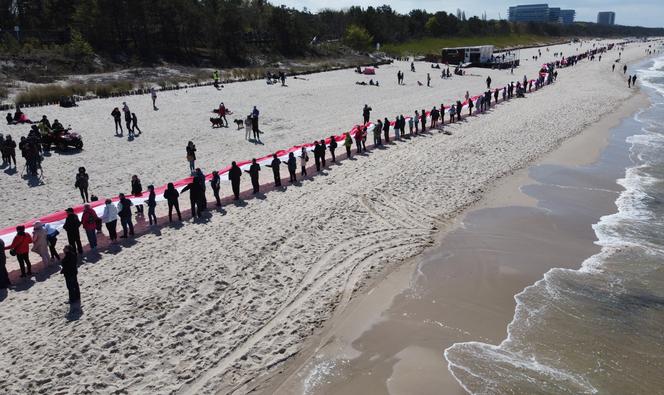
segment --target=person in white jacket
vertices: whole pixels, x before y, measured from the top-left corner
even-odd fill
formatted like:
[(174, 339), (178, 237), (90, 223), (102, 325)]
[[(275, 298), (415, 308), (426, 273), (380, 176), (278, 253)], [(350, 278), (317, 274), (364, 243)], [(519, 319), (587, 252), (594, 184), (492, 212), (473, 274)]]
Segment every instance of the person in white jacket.
[(118, 215), (118, 210), (116, 206), (112, 202), (110, 199), (106, 199), (105, 204), (104, 210), (101, 218), (107, 229), (109, 234), (109, 237), (114, 243), (117, 239), (117, 235), (116, 230)]
[(47, 237), (47, 233), (42, 223), (38, 221), (33, 224), (33, 244), (32, 251), (38, 254), (42, 259), (42, 263), (46, 265), (50, 263), (50, 258), (49, 254)]

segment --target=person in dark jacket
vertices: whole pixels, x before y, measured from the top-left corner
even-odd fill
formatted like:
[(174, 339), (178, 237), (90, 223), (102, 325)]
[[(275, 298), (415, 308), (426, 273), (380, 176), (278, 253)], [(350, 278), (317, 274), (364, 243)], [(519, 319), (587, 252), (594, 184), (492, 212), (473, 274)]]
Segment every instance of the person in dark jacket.
[(372, 110), (373, 109), (366, 104), (365, 103), (363, 110), (363, 116), (364, 124), (368, 123), (370, 119), (370, 114)]
[(290, 177), (290, 183), (292, 184), (296, 182), (297, 182), (296, 174), (297, 166), (297, 160), (295, 157), (293, 152), (289, 153), (288, 161), (284, 161), (283, 163), (287, 165)]
[(88, 186), (89, 188), (89, 177), (86, 171), (85, 167), (79, 167), (75, 182), (75, 187), (79, 189), (81, 197), (84, 203), (89, 203)]
[(131, 207), (133, 204), (130, 200), (126, 198), (124, 194), (120, 193), (119, 195), (118, 210), (118, 215), (120, 218), (121, 225), (123, 229), (123, 235), (119, 238), (128, 238), (128, 231), (130, 236), (134, 236), (134, 230), (131, 213)]
[(426, 112), (423, 108), (421, 111), (421, 119), (420, 117), (421, 125), (421, 131), (423, 134), (426, 130), (426, 119), (427, 117)]
[(254, 158), (250, 167), (249, 170), (245, 170), (250, 176), (253, 189), (253, 194), (255, 194), (259, 193), (259, 178), (260, 166), (257, 162), (255, 158)]
[(273, 159), (270, 164), (268, 164), (265, 166), (272, 168), (274, 179), (275, 188), (276, 187), (280, 187), (281, 185), (280, 168), (281, 162), (278, 158), (277, 153), (273, 154)]
[(230, 169), (228, 175), (229, 179), (231, 182), (234, 196), (234, 200), (240, 200), (240, 180), (242, 175), (242, 171), (237, 165), (235, 161), (233, 161)]
[(148, 187), (149, 195), (147, 202), (148, 210), (149, 224), (152, 225), (154, 221), (154, 225), (157, 225), (157, 218), (155, 212), (156, 204), (156, 196), (153, 185), (149, 185)]
[(335, 151), (338, 145), (336, 140), (334, 136), (330, 136), (330, 142), (328, 148), (330, 152), (332, 158), (332, 162), (335, 163), (336, 163)]
[(463, 107), (461, 101), (459, 100), (457, 100), (456, 104), (456, 108), (457, 122), (462, 120), (461, 119), (462, 107)]
[(314, 141), (314, 147), (313, 151), (315, 163), (316, 168), (317, 172), (320, 172), (320, 167), (321, 163), (320, 156), (320, 146), (318, 142), (319, 141)]
[(202, 211), (202, 196), (204, 192), (201, 187), (200, 183), (193, 178), (192, 181), (183, 188), (182, 191), (183, 193), (189, 190), (189, 195), (190, 201), (192, 218), (201, 217)]
[(74, 304), (80, 302), (80, 290), (77, 278), (78, 271), (77, 266), (78, 259), (73, 247), (68, 245), (63, 248), (64, 256), (61, 262), (62, 269), (60, 273), (64, 275), (69, 295), (69, 304)]
[(133, 131), (138, 130), (138, 131), (139, 136), (142, 132), (138, 126), (137, 123), (137, 117), (135, 113), (132, 113), (131, 116), (131, 122), (132, 132), (135, 132)]
[(0, 289), (5, 289), (12, 285), (11, 284), (6, 267), (6, 263), (5, 246), (4, 241), (0, 240)]
[(168, 183), (166, 191), (164, 193), (164, 198), (167, 200), (169, 216), (169, 222), (172, 222), (172, 213), (174, 207), (178, 217), (178, 220), (182, 221), (181, 215), (179, 207), (179, 192), (175, 188), (173, 183)]
[(387, 117), (384, 120), (383, 126), (384, 138), (386, 144), (388, 144), (390, 140), (389, 141), (390, 122)]
[(219, 207), (223, 204), (221, 204), (220, 193), (220, 177), (217, 171), (213, 171), (212, 174), (213, 175), (210, 184), (212, 190), (216, 201), (216, 206)]
[(200, 196), (200, 207), (199, 209), (203, 211), (207, 210), (206, 184), (206, 178), (201, 169), (197, 167), (194, 174), (194, 181), (198, 183), (202, 192)]
[[(140, 180), (137, 175), (133, 175), (131, 181), (131, 192), (135, 197), (139, 197), (142, 196), (142, 186)], [(143, 216), (144, 212), (143, 205), (141, 204), (137, 204), (136, 207), (137, 213), (142, 216)]]
[(79, 254), (82, 254), (83, 250), (79, 230), (81, 223), (78, 217), (74, 212), (73, 208), (67, 208), (66, 210), (67, 216), (63, 227), (67, 234), (68, 244), (71, 246), (76, 248)]
[(121, 121), (121, 117), (122, 115), (119, 109), (120, 108), (115, 107), (112, 112), (111, 114), (114, 120), (115, 126), (115, 134), (118, 135), (118, 128), (120, 131), (119, 135), (122, 136), (123, 134), (123, 130)]
[(325, 160), (326, 152), (326, 147), (325, 140), (321, 139), (319, 144), (320, 148), (320, 154), (321, 164), (324, 169), (326, 166), (326, 158)]
[(17, 166), (16, 163), (16, 149), (17, 145), (15, 141), (12, 139), (11, 135), (7, 135), (5, 139), (5, 143), (4, 145), (6, 154), (8, 161), (9, 166), (11, 169), (11, 164), (12, 160), (14, 164), (14, 168), (15, 170)]

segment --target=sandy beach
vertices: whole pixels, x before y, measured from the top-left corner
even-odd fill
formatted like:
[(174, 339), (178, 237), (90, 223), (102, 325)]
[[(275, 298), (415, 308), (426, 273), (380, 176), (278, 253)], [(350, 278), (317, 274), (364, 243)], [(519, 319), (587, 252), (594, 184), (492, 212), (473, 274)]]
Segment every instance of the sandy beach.
[[(0, 295), (1, 371), (0, 386), (10, 393), (147, 392), (172, 393), (243, 393), (257, 386), (294, 359), (319, 335), (328, 320), (338, 318), (359, 291), (434, 244), (439, 230), (449, 226), (455, 215), (481, 198), (498, 179), (517, 171), (594, 123), (636, 93), (628, 89), (621, 72), (610, 72), (617, 50), (604, 54), (602, 62), (584, 61), (574, 67), (559, 70), (558, 82), (524, 98), (500, 104), (487, 113), (445, 128), (453, 135), (434, 132), (340, 162), (296, 185), (233, 204), (227, 199), (203, 221), (146, 229), (143, 222), (139, 238), (89, 254), (79, 270), (83, 315), (68, 321), (65, 286), (54, 268), (40, 268), (34, 279), (19, 283), (15, 289)], [(77, 155), (54, 155), (44, 160), (45, 184), (32, 188), (17, 175), (0, 174), (6, 203), (0, 210), (2, 228), (79, 202), (78, 192), (73, 186), (75, 169), (85, 165), (90, 175), (91, 192), (103, 197), (129, 190), (130, 175), (139, 173), (144, 185), (163, 183), (188, 176), (184, 148), (188, 139), (198, 145), (198, 165), (206, 172), (242, 160), (342, 132), (361, 121), (361, 107), (366, 103), (373, 107), (372, 119), (406, 114), (483, 91), (487, 74), (496, 86), (535, 75), (543, 62), (553, 59), (553, 52), (575, 53), (579, 44), (552, 47), (537, 61), (525, 61), (512, 77), (508, 71), (470, 69), (471, 75), (443, 81), (433, 74), (433, 88), (416, 86), (432, 71), (427, 63), (417, 63), (417, 73), (409, 74), (405, 61), (379, 68), (380, 88), (354, 85), (355, 80), (369, 80), (348, 70), (310, 75), (306, 80), (288, 80), (288, 87), (266, 86), (263, 81), (229, 84), (219, 92), (211, 88), (160, 93), (155, 112), (148, 96), (86, 101), (74, 110), (49, 107), (26, 110), (30, 118), (57, 118), (84, 134), (86, 149)], [(208, 119), (220, 100), (242, 117), (258, 104), (265, 133), (262, 145), (244, 142), (244, 131), (211, 129)], [(132, 143), (114, 136), (110, 111), (124, 101), (137, 113), (143, 134)], [(647, 44), (629, 44), (622, 55), (622, 63), (642, 58)], [(396, 85), (396, 71), (406, 71), (406, 87)], [(16, 137), (28, 130), (14, 125), (8, 131)], [(521, 50), (522, 59), (529, 59), (538, 49)], [(15, 260), (9, 257), (8, 270), (17, 270)], [(587, 41), (577, 52), (590, 49)], [(230, 188), (224, 184), (222, 191), (227, 197)], [(272, 176), (263, 169), (263, 181)], [(496, 332), (487, 339), (501, 340)], [(166, 222), (160, 206), (160, 223)]]

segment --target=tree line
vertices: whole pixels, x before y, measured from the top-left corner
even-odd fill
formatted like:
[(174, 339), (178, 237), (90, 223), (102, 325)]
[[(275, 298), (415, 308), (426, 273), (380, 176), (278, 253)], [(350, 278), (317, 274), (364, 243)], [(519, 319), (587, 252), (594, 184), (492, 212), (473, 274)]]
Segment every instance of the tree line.
[[(2, 32), (0, 51), (15, 50), (26, 42), (33, 46), (67, 45), (71, 56), (85, 57), (97, 53), (120, 62), (130, 59), (139, 59), (145, 62), (164, 60), (183, 62), (194, 62), (205, 57), (218, 65), (243, 65), (254, 54), (276, 54), (288, 57), (316, 54), (316, 43), (341, 40), (358, 50), (368, 49), (377, 43), (393, 43), (425, 37), (443, 37), (524, 34), (534, 34), (552, 36), (641, 36), (664, 35), (664, 29), (617, 26), (602, 26), (590, 23), (577, 23), (570, 25), (547, 23), (533, 23), (517, 24), (501, 20), (487, 20), (476, 17), (466, 18), (465, 13), (459, 10), (454, 14), (443, 12), (431, 13), (422, 9), (413, 10), (407, 14), (400, 14), (387, 5), (376, 7), (352, 7), (341, 10), (326, 9), (316, 13), (271, 4), (264, 0), (4, 0), (0, 12), (0, 28)], [(18, 37), (14, 29), (15, 25), (19, 27)]]

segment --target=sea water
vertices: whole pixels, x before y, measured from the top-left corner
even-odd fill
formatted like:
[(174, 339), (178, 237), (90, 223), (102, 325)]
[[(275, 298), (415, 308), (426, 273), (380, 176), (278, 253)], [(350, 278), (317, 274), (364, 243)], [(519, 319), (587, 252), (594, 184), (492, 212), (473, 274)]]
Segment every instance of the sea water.
[(508, 328), (508, 337), (498, 346), (479, 342), (456, 343), (444, 352), (448, 367), (460, 384), (472, 394), (664, 394), (664, 56), (638, 66), (636, 71), (642, 87), (651, 98), (652, 105), (621, 124), (629, 165), (618, 182), (624, 189), (616, 200), (617, 212), (603, 217), (593, 227), (602, 251), (582, 263), (579, 270), (552, 269), (539, 281), (515, 296), (517, 305), (514, 317)]

